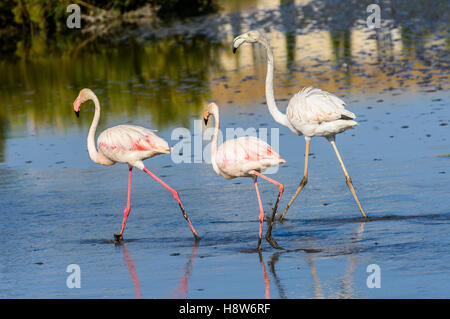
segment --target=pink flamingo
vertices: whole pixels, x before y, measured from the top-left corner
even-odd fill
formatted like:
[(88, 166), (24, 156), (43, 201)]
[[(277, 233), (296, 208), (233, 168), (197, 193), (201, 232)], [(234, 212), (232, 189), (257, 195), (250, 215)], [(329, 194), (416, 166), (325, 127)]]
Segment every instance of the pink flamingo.
[(345, 103), (338, 97), (328, 92), (315, 88), (309, 87), (303, 89), (292, 97), (289, 102), (285, 114), (280, 111), (277, 106), (274, 97), (273, 79), (274, 67), (274, 61), (272, 49), (268, 40), (258, 31), (249, 31), (237, 37), (233, 41), (233, 54), (243, 43), (259, 43), (266, 49), (267, 55), (266, 94), (266, 98), (268, 109), (275, 121), (287, 127), (297, 135), (304, 135), (306, 144), (305, 149), (305, 154), (304, 175), (296, 191), (283, 212), (280, 218), (282, 220), (290, 207), (307, 182), (309, 147), (311, 138), (315, 136), (322, 136), (327, 138), (334, 150), (346, 178), (346, 183), (356, 202), (364, 219), (366, 215), (356, 194), (350, 177), (343, 162), (335, 142), (335, 135), (353, 127), (359, 125), (354, 119), (356, 118), (355, 114), (345, 109)]
[[(259, 229), (258, 250), (260, 250), (261, 244), (263, 220), (264, 220), (264, 213), (258, 188), (257, 181), (258, 176), (278, 186), (279, 192), (274, 208), (273, 213), (275, 214), (280, 199), (284, 190), (284, 186), (280, 183), (260, 173), (268, 167), (280, 165), (287, 162), (266, 143), (255, 137), (247, 136), (225, 141), (220, 147), (217, 147), (217, 142), (219, 127), (219, 107), (214, 103), (210, 103), (204, 113), (203, 117), (206, 125), (210, 116), (215, 117), (215, 125), (211, 148), (211, 161), (214, 171), (226, 179), (233, 179), (239, 177), (249, 177), (253, 178), (258, 200), (260, 212), (259, 219), (260, 225)], [(280, 248), (271, 236), (271, 232), (274, 218), (272, 215), (266, 235), (266, 239), (274, 248)]]
[(139, 126), (129, 125), (120, 125), (109, 128), (103, 131), (99, 136), (97, 140), (98, 151), (95, 145), (95, 134), (100, 116), (100, 104), (97, 97), (92, 90), (86, 88), (81, 90), (73, 104), (75, 113), (79, 118), (79, 112), (82, 104), (89, 100), (93, 100), (95, 107), (95, 114), (89, 132), (87, 139), (87, 146), (89, 155), (93, 162), (104, 165), (112, 165), (118, 162), (128, 164), (129, 170), (128, 187), (127, 204), (125, 209), (120, 234), (114, 234), (116, 241), (123, 241), (123, 234), (127, 219), (130, 212), (131, 186), (132, 168), (135, 167), (144, 171), (166, 188), (173, 196), (180, 206), (181, 211), (197, 241), (199, 238), (185, 211), (179, 196), (178, 192), (170, 187), (144, 166), (143, 161), (156, 155), (170, 153), (171, 149), (166, 141), (159, 137), (151, 130)]

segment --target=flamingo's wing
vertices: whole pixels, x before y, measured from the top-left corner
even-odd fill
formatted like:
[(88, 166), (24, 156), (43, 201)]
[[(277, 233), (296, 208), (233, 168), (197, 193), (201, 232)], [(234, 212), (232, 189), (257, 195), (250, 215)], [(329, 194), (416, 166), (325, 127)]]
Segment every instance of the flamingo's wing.
[(102, 132), (98, 139), (98, 147), (121, 151), (150, 151), (158, 153), (167, 153), (171, 151), (166, 141), (155, 134), (154, 131), (143, 127), (131, 125), (117, 125)]
[(245, 153), (245, 160), (250, 161), (273, 160), (279, 160), (281, 159), (280, 155), (271, 148), (267, 143), (262, 140), (252, 136), (246, 136), (248, 137), (243, 137), (236, 139), (242, 149)]
[(287, 108), (287, 116), (291, 122), (314, 124), (319, 124), (323, 122), (330, 122), (341, 119), (350, 120), (356, 118), (355, 114), (345, 109), (345, 102), (336, 96), (328, 92), (316, 88), (308, 87), (299, 92), (292, 97)]
[(225, 141), (219, 148), (216, 155), (216, 162), (218, 166), (226, 171), (230, 169), (238, 170), (245, 173), (251, 170), (263, 170), (268, 167), (280, 164), (285, 162), (285, 160), (281, 158), (279, 154), (272, 149), (267, 143), (255, 137), (247, 136)]

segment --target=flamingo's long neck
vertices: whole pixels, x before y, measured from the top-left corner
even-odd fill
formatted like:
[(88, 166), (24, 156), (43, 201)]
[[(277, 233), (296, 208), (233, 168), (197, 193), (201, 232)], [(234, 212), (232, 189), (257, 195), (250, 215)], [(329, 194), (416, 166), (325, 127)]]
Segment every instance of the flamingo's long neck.
[(92, 161), (96, 163), (100, 163), (99, 153), (97, 151), (95, 143), (95, 135), (98, 124), (100, 117), (100, 105), (97, 97), (96, 97), (94, 93), (90, 98), (94, 103), (95, 107), (95, 112), (93, 120), (89, 130), (89, 133), (87, 137), (87, 144), (89, 155)]
[(275, 101), (274, 94), (273, 82), (274, 68), (274, 62), (273, 53), (270, 44), (264, 39), (260, 39), (259, 42), (266, 48), (267, 54), (267, 59), (268, 67), (267, 65), (266, 84), (265, 88), (266, 94), (266, 100), (269, 111), (276, 122), (285, 126), (289, 124), (286, 115), (281, 112), (278, 108)]
[(214, 132), (211, 144), (211, 161), (213, 168), (216, 173), (220, 174), (220, 171), (216, 162), (216, 154), (218, 146), (217, 144), (218, 142), (219, 122), (219, 115), (217, 111), (212, 114), (214, 118), (215, 122)]

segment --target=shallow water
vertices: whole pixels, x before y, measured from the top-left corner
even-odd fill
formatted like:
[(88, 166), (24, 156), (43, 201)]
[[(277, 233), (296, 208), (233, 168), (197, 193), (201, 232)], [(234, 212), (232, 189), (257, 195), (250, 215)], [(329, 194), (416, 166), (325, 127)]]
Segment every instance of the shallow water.
[[(255, 253), (258, 231), (258, 209), (255, 191), (250, 179), (225, 180), (216, 175), (208, 163), (174, 163), (167, 154), (146, 161), (147, 166), (177, 191), (201, 239), (196, 245), (174, 199), (165, 189), (141, 171), (134, 170), (131, 211), (122, 246), (112, 243), (113, 234), (119, 231), (126, 200), (127, 166), (102, 167), (91, 162), (86, 150), (85, 139), (92, 116), (92, 105), (84, 105), (79, 120), (73, 114), (71, 104), (81, 87), (91, 87), (98, 95), (103, 108), (100, 129), (121, 123), (131, 123), (153, 128), (173, 146), (180, 141), (170, 138), (174, 128), (185, 127), (194, 134), (195, 123), (208, 101), (216, 101), (221, 107), (221, 128), (279, 128), (279, 152), (287, 162), (271, 177), (286, 185), (279, 209), (284, 208), (300, 182), (304, 161), (304, 139), (275, 124), (264, 103), (265, 56), (257, 47), (243, 47), (234, 57), (231, 52), (231, 34), (220, 32), (220, 41), (198, 38), (178, 42), (170, 39), (136, 43), (97, 53), (86, 52), (72, 60), (65, 57), (37, 58), (27, 63), (2, 62), (0, 136), (0, 197), (2, 216), (1, 230), (0, 296), (12, 298), (388, 298), (412, 297), (449, 298), (450, 242), (448, 238), (450, 211), (450, 157), (441, 155), (450, 153), (449, 124), (448, 46), (444, 32), (430, 22), (409, 33), (426, 34), (409, 48), (404, 34), (391, 29), (392, 42), (378, 41), (361, 26), (352, 26), (347, 33), (333, 35), (324, 24), (312, 24), (310, 32), (290, 35), (276, 19), (286, 8), (269, 4), (268, 9), (253, 6), (222, 15), (233, 18), (240, 11), (244, 17), (258, 17), (260, 25), (269, 29), (275, 53), (275, 95), (282, 110), (291, 95), (303, 86), (312, 85), (334, 92), (346, 101), (349, 109), (356, 114), (360, 125), (338, 136), (337, 144), (368, 218), (363, 220), (347, 186), (334, 152), (326, 139), (314, 138), (311, 144), (308, 183), (289, 211), (284, 222), (275, 224), (273, 235), (284, 251), (274, 249), (264, 240), (262, 254)], [(271, 184), (260, 182), (265, 213), (269, 215), (278, 190)], [(69, 289), (66, 284), (68, 264), (79, 264), (81, 271), (81, 289)], [(381, 288), (368, 288), (366, 284), (369, 264), (378, 264), (381, 270)], [(263, 19), (265, 14), (274, 17), (270, 23)], [(243, 19), (242, 31), (249, 27)]]

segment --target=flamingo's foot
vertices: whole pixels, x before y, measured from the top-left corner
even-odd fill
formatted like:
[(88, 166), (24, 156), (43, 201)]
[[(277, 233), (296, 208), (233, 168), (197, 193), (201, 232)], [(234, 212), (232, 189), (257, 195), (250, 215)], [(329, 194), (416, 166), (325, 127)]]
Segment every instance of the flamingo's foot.
[(258, 252), (256, 253), (261, 253), (262, 250), (257, 248), (248, 248), (240, 250), (240, 252), (245, 253), (253, 253)]
[(277, 249), (284, 250), (284, 248), (280, 247), (276, 241), (270, 234), (266, 234), (265, 238), (273, 248)]
[(115, 242), (116, 242), (118, 243), (123, 242), (123, 235), (121, 234), (114, 234), (114, 238)]
[(261, 250), (261, 238), (258, 238), (258, 244), (256, 250), (256, 251), (260, 252)]

